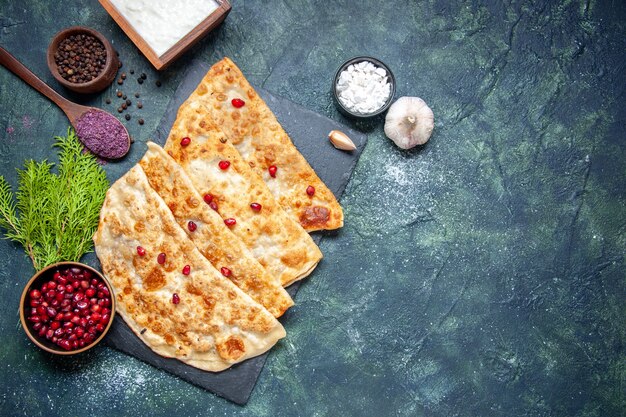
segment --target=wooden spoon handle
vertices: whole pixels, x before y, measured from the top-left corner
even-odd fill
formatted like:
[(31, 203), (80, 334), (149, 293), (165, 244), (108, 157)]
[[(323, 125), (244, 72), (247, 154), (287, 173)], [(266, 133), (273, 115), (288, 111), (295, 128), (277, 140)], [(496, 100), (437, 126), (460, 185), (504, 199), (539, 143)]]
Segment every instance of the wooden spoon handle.
[(72, 103), (60, 95), (40, 79), (0, 45), (0, 63), (36, 90), (59, 106), (66, 114), (71, 106)]

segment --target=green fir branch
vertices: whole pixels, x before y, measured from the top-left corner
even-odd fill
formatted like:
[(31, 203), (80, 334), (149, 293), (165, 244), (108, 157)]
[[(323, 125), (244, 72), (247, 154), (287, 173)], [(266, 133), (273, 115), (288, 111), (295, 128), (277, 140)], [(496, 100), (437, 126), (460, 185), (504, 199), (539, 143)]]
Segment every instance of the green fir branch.
[(72, 129), (68, 129), (67, 135), (56, 137), (55, 147), (59, 148), (58, 175), (51, 172), (54, 165), (45, 161), (37, 163), (31, 160), (25, 162), (24, 170), (18, 170), (18, 190), (14, 197), (10, 186), (4, 178), (0, 176), (0, 227), (5, 229), (5, 237), (23, 245), (35, 268), (40, 269), (50, 264), (61, 261), (77, 261), (93, 248), (92, 237), (98, 227), (99, 213), (109, 186), (106, 174), (92, 154), (83, 151), (83, 147)]

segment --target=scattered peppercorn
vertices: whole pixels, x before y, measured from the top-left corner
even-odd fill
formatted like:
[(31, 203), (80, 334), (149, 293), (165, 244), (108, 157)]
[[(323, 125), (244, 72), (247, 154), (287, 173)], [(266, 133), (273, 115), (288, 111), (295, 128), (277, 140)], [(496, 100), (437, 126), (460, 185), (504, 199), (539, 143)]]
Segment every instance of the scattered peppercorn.
[(105, 100), (106, 104), (111, 104), (111, 100), (112, 99), (108, 98)]
[(130, 136), (130, 142), (131, 144), (135, 142), (134, 137)]
[(144, 81), (142, 78), (138, 78), (137, 81), (139, 84), (143, 84), (143, 80)]
[(116, 95), (118, 96), (116, 97), (122, 97), (123, 93), (121, 91), (117, 91)]
[(124, 80), (126, 79), (126, 73), (123, 72), (120, 77), (123, 81)]
[(137, 104), (137, 108), (141, 109), (143, 106), (143, 105), (141, 101), (140, 100)]
[(127, 98), (126, 103), (128, 106), (132, 105), (132, 103), (130, 99), (128, 99)]
[(127, 99), (127, 95), (125, 94), (123, 94), (122, 97), (123, 100), (126, 100)]
[(144, 119), (140, 118), (139, 120), (138, 118), (138, 123), (139, 125), (143, 125), (144, 123)]
[(155, 83), (157, 87), (161, 87), (162, 84), (160, 80), (157, 80)]
[(132, 69), (129, 71), (131, 75), (134, 74), (135, 70), (134, 72), (134, 69)]
[(117, 109), (118, 113), (122, 113), (123, 111), (124, 110), (120, 107)]
[(144, 73), (143, 73), (139, 76), (144, 80), (146, 80), (147, 79), (147, 75)]
[(122, 68), (123, 64), (122, 61), (119, 61), (119, 63), (118, 68)]
[(118, 85), (122, 85), (123, 84), (123, 80), (122, 79), (118, 79), (117, 82)]
[(137, 92), (133, 95), (137, 98), (141, 97), (139, 96), (141, 95)]
[(121, 104), (121, 108), (125, 110), (126, 110), (128, 106), (127, 105), (125, 102)]
[(65, 79), (73, 83), (85, 83), (90, 81), (97, 77), (104, 69), (107, 59), (106, 49), (100, 40), (93, 36), (88, 34), (78, 34), (72, 35), (61, 41), (54, 56), (55, 61), (59, 74)]
[(125, 118), (128, 122), (131, 118), (131, 115), (130, 114), (126, 114), (125, 117)]

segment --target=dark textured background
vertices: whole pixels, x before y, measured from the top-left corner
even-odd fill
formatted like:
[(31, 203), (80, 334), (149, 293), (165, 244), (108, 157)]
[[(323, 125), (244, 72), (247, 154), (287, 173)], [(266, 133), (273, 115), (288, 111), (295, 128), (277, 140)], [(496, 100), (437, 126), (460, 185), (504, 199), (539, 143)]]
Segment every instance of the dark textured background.
[[(347, 224), (334, 238), (322, 241), (325, 260), (297, 294), (297, 305), (282, 319), (289, 335), (271, 353), (247, 407), (239, 407), (116, 351), (102, 347), (75, 361), (48, 357), (30, 344), (18, 325), (17, 300), (31, 268), (20, 249), (8, 241), (0, 241), (0, 414), (7, 415), (50, 416), (94, 415), (405, 416), (622, 416), (626, 409), (626, 270), (626, 102), (626, 4), (621, 1), (467, 1), (374, 2), (338, 1), (236, 1), (225, 24), (159, 77), (164, 86), (155, 88), (155, 73), (96, 1), (0, 0), (0, 43), (56, 88), (45, 64), (45, 51), (52, 34), (68, 25), (85, 24), (104, 32), (119, 51), (126, 70), (145, 71), (149, 80), (141, 86), (128, 81), (123, 90), (141, 92), (144, 106), (128, 125), (136, 140), (128, 161), (139, 159), (191, 57), (214, 61), (227, 54), (238, 63), (251, 82), (335, 120), (345, 121), (333, 105), (329, 89), (335, 69), (344, 59), (367, 53), (389, 64), (398, 80), (398, 95), (418, 95), (434, 109), (437, 128), (426, 147), (407, 152), (398, 151), (382, 132), (382, 119), (349, 125), (369, 134), (368, 144), (343, 199)], [(65, 132), (68, 122), (55, 107), (6, 71), (0, 69), (0, 173), (16, 184), (15, 170), (25, 158), (54, 158), (51, 137)], [(113, 96), (115, 87), (87, 101), (107, 109), (104, 99)], [(121, 175), (123, 163), (106, 165), (111, 181)], [(147, 122), (141, 127), (135, 123), (139, 113)]]

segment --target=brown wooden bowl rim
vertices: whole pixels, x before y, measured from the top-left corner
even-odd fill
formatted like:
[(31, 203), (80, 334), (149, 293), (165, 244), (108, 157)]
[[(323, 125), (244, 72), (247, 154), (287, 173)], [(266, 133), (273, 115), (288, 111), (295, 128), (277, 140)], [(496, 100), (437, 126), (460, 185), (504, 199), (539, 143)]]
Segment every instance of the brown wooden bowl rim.
[[(48, 266), (35, 273), (30, 279), (24, 288), (20, 300), (20, 322), (26, 334), (31, 341), (40, 348), (48, 352), (59, 355), (72, 355), (81, 353), (97, 345), (104, 337), (108, 332), (114, 320), (116, 309), (116, 304), (113, 289), (110, 283), (104, 275), (92, 267), (81, 262), (63, 261)], [(65, 266), (74, 266), (87, 269), (96, 274), (107, 286), (110, 292), (111, 304), (111, 310), (109, 322), (101, 334), (91, 343), (79, 349), (66, 351), (60, 348), (56, 349), (51, 348), (41, 343), (38, 336), (32, 333), (26, 320), (25, 313), (25, 301), (29, 293), (34, 282), (44, 274), (55, 268), (59, 268)]]
[[(54, 78), (60, 83), (71, 90), (79, 92), (102, 83), (113, 64), (119, 66), (117, 55), (113, 47), (107, 38), (102, 34), (96, 30), (85, 26), (73, 26), (62, 30), (55, 34), (48, 47), (47, 54), (47, 64)], [(97, 77), (90, 81), (83, 83), (74, 83), (65, 79), (59, 74), (58, 67), (54, 58), (54, 53), (56, 52), (61, 41), (76, 33), (87, 33), (95, 37), (101, 41), (104, 46), (107, 53), (107, 61), (104, 68)], [(115, 74), (110, 81), (107, 81), (105, 87), (112, 83), (115, 78)], [(116, 67), (114, 74), (118, 72)]]

